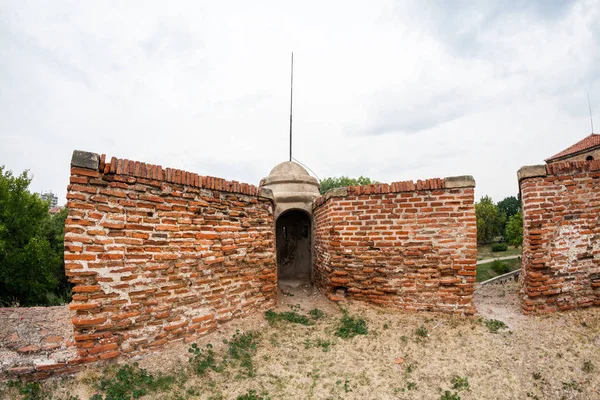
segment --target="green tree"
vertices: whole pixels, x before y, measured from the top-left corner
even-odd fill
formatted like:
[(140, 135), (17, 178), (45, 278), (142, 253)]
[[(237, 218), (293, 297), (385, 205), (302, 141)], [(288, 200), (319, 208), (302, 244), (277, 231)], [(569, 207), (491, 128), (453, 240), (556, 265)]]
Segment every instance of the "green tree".
[(493, 203), (492, 199), (488, 196), (483, 196), (480, 201), (475, 205), (477, 229), (477, 241), (481, 243), (486, 243), (491, 241), (496, 237), (504, 234), (504, 230), (505, 218), (503, 213), (499, 210), (498, 206)]
[(63, 243), (65, 211), (54, 218), (49, 215), (49, 204), (27, 190), (32, 179), (26, 171), (18, 176), (13, 176), (12, 172), (5, 170), (5, 166), (0, 166), (0, 303), (9, 304), (17, 300), (22, 306), (58, 304), (61, 284), (69, 285), (64, 277)]
[(360, 186), (378, 183), (379, 182), (373, 181), (367, 177), (360, 176), (359, 178), (351, 178), (344, 176), (339, 177), (329, 177), (321, 180), (320, 185), (320, 193), (323, 194), (329, 190), (334, 188), (354, 186)]
[(519, 212), (511, 216), (506, 225), (506, 237), (509, 244), (517, 247), (521, 246), (523, 241), (523, 223), (522, 214), (523, 213)]
[(497, 205), (501, 213), (505, 215), (507, 221), (514, 215), (521, 211), (521, 204), (519, 200), (514, 196), (509, 196), (500, 201)]

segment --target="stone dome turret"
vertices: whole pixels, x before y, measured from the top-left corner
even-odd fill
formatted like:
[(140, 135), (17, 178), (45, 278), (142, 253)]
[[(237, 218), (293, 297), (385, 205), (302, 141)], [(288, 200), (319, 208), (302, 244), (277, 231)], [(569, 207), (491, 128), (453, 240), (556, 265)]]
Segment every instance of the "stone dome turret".
[(272, 190), (275, 203), (275, 218), (285, 211), (292, 209), (302, 209), (312, 216), (312, 203), (315, 198), (319, 196), (319, 183), (316, 178), (310, 176), (304, 167), (297, 163), (291, 161), (287, 161), (279, 164), (272, 169), (268, 177), (261, 180), (260, 187)]
[(287, 161), (279, 164), (272, 169), (268, 177), (283, 175), (291, 176), (289, 175), (297, 175), (299, 176), (304, 175), (309, 176), (309, 175), (305, 168), (299, 164), (291, 161)]

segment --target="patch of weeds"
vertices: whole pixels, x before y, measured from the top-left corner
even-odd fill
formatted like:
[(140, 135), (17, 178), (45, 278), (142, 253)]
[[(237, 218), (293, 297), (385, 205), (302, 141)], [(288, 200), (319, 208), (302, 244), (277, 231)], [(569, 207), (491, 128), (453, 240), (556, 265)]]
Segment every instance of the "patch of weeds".
[(386, 323), (384, 323), (383, 328), (385, 330), (389, 329), (389, 325)]
[(358, 335), (368, 335), (368, 330), (366, 321), (362, 318), (350, 316), (347, 311), (343, 311), (343, 314), (340, 320), (340, 324), (337, 329), (335, 333), (336, 336), (346, 339), (348, 338), (352, 338)]
[(264, 397), (260, 395), (259, 396), (255, 390), (250, 390), (245, 394), (243, 394), (236, 397), (236, 400), (270, 400), (270, 397)]
[(491, 333), (496, 333), (501, 329), (507, 328), (506, 324), (504, 322), (494, 319), (487, 319), (489, 320), (485, 320), (485, 324), (488, 329)]
[(99, 392), (92, 397), (93, 400), (127, 400), (139, 398), (151, 392), (162, 391), (168, 390), (175, 381), (174, 376), (160, 376), (156, 377), (139, 367), (136, 362), (132, 365), (127, 365), (121, 366), (113, 375), (109, 370), (105, 370), (105, 375), (99, 380), (98, 389), (104, 394), (104, 398)]
[(256, 332), (249, 332), (241, 333), (238, 329), (229, 341), (225, 339), (224, 343), (228, 345), (228, 355), (234, 360), (238, 361), (240, 366), (246, 370), (246, 374), (251, 377), (255, 374), (252, 358), (256, 351), (256, 347), (258, 335)]
[(14, 388), (18, 390), (19, 394), (23, 395), (22, 400), (42, 400), (47, 398), (39, 383), (35, 382), (31, 382), (25, 383), (21, 381), (8, 381), (8, 387)]
[(405, 370), (406, 374), (408, 374), (412, 373), (415, 368), (415, 364), (408, 364), (407, 366), (406, 364)]
[(534, 380), (540, 380), (542, 377), (541, 373), (537, 372), (536, 372), (532, 374)]
[(400, 340), (404, 343), (406, 343), (408, 341), (408, 337), (404, 335), (403, 334), (400, 338)]
[(456, 375), (451, 378), (452, 388), (455, 390), (460, 391), (469, 389), (469, 385), (468, 378), (466, 377), (461, 377), (457, 375)]
[(317, 346), (321, 348), (323, 352), (329, 352), (332, 344), (332, 342), (328, 340), (317, 339)]
[(282, 294), (286, 296), (293, 297), (294, 295), (295, 294), (288, 291), (282, 290)]
[(186, 393), (189, 396), (200, 396), (201, 392), (200, 388), (197, 386), (194, 386), (187, 388)]
[(584, 361), (582, 368), (582, 371), (589, 373), (593, 372), (595, 369), (595, 367), (591, 360), (590, 362), (588, 359), (588, 361)]
[(581, 384), (574, 380), (569, 381), (571, 382), (562, 382), (564, 391), (565, 390), (574, 390), (580, 392), (584, 391), (583, 390)]
[(321, 348), (323, 352), (329, 352), (331, 348), (332, 342), (328, 340), (324, 340), (319, 338), (314, 341), (314, 342), (309, 339), (305, 339), (304, 343), (305, 347), (305, 349), (308, 349), (312, 347), (319, 347)]
[(284, 312), (277, 313), (271, 310), (265, 311), (265, 316), (270, 325), (274, 325), (278, 321), (284, 321), (292, 323), (295, 323), (303, 325), (311, 325), (314, 323), (309, 320), (307, 316), (298, 313), (294, 311)]
[(207, 344), (206, 349), (202, 349), (198, 347), (194, 342), (188, 350), (188, 352), (194, 354), (189, 358), (189, 362), (190, 362), (195, 373), (199, 375), (204, 375), (207, 370), (210, 369), (216, 372), (222, 372), (226, 366), (224, 364), (218, 365), (216, 361), (215, 355), (212, 344)]
[(414, 382), (407, 381), (406, 386), (407, 390), (416, 390), (417, 388), (417, 384)]
[(316, 308), (309, 311), (309, 315), (314, 319), (316, 320), (324, 318), (325, 315), (324, 312), (319, 309), (316, 309)]
[(453, 393), (447, 390), (441, 395), (440, 400), (461, 400), (461, 398), (457, 393)]
[(352, 392), (352, 389), (350, 387), (349, 380), (345, 380), (343, 387), (343, 388), (346, 394), (347, 393)]
[(426, 338), (429, 336), (429, 332), (427, 328), (422, 324), (420, 327), (415, 330), (415, 334), (419, 337), (422, 338)]

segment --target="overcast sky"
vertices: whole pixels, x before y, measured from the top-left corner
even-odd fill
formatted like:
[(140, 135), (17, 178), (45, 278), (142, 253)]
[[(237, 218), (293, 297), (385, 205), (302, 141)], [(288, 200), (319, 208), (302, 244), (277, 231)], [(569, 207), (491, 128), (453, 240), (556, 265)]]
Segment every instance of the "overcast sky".
[(78, 149), (257, 184), (275, 165), (288, 158), (290, 53), (294, 50), (294, 157), (311, 168), (319, 177), (364, 175), (382, 182), (473, 174), (477, 184), (476, 197), (488, 194), (496, 201), (518, 192), (516, 172), (522, 165), (536, 165), (591, 133), (587, 97), (589, 91), (598, 127), (600, 122), (600, 0), (578, 1), (285, 1), (168, 1), (47, 1), (1, 0), (0, 5), (0, 164), (16, 173), (29, 169), (34, 176), (32, 191), (53, 190), (64, 205), (72, 150)]

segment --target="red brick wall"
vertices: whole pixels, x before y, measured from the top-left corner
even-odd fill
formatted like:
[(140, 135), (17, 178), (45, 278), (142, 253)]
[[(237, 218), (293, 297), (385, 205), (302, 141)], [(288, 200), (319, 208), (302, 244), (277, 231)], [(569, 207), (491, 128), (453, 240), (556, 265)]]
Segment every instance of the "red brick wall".
[(276, 265), (274, 249), (273, 199), (261, 196), (256, 187), (148, 164), (114, 158), (108, 163), (104, 156), (76, 151), (73, 158), (67, 197), (69, 213), (65, 228), (65, 267), (70, 280), (75, 286), (71, 308), (79, 359), (73, 362), (89, 362), (117, 357), (122, 354), (135, 355), (176, 340), (192, 341), (198, 336), (214, 330), (221, 323), (274, 305), (276, 298)]
[(425, 310), (467, 314), (474, 314), (473, 296), (476, 277), (476, 224), (474, 206), (474, 182), (471, 176), (411, 182), (401, 182), (388, 185), (375, 185), (334, 190), (315, 201), (314, 216), (315, 229), (314, 242), (314, 276), (316, 284), (333, 299), (337, 298), (333, 293), (338, 287), (347, 288), (347, 297), (410, 310)]
[(523, 265), (520, 279), (522, 283), (522, 303), (525, 313), (540, 312), (551, 312), (595, 305), (600, 305), (600, 160), (586, 162), (563, 162), (550, 164), (545, 166), (523, 167), (519, 172), (519, 179), (523, 211)]

